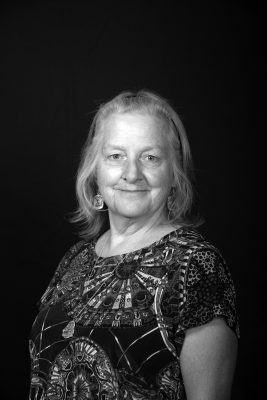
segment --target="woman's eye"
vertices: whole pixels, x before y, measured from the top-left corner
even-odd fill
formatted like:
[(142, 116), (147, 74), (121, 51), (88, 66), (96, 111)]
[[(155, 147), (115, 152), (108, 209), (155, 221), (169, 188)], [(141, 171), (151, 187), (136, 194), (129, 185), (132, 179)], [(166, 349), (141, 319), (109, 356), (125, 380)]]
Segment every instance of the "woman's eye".
[(123, 155), (121, 154), (119, 154), (115, 153), (117, 154), (112, 154), (108, 156), (108, 159), (116, 161), (122, 159), (123, 157)]
[(150, 155), (145, 155), (144, 157), (145, 161), (151, 162), (154, 163), (159, 161), (159, 157), (152, 155), (148, 154)]

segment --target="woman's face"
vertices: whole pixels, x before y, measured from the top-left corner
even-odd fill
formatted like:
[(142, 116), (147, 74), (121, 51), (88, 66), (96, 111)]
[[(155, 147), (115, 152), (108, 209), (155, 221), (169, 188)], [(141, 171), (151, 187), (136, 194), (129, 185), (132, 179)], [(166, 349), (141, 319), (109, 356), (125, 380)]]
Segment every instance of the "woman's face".
[(166, 134), (167, 127), (165, 122), (159, 118), (146, 114), (134, 112), (122, 114), (112, 114), (102, 123), (102, 145), (97, 165), (97, 181), (98, 187), (111, 214), (127, 218), (148, 218), (157, 215), (166, 219), (166, 203), (173, 181), (173, 176)]

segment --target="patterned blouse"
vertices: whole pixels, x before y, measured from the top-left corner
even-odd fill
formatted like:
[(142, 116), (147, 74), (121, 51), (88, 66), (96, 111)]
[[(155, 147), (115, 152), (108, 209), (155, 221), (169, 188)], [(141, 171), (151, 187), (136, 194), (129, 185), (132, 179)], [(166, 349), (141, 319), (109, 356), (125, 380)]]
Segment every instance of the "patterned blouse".
[(95, 248), (96, 240), (91, 242), (81, 241), (73, 246), (65, 255), (59, 265), (51, 282), (41, 299), (39, 313), (33, 324), (30, 341), (31, 369), (31, 380), (30, 399), (48, 400), (74, 400), (99, 399), (103, 400), (186, 399), (179, 358), (185, 335), (185, 330), (211, 321), (214, 317), (223, 316), (229, 327), (239, 336), (235, 300), (235, 292), (231, 276), (225, 262), (217, 249), (203, 239), (198, 232), (190, 228), (178, 228), (151, 245), (130, 253), (103, 258), (96, 255)]

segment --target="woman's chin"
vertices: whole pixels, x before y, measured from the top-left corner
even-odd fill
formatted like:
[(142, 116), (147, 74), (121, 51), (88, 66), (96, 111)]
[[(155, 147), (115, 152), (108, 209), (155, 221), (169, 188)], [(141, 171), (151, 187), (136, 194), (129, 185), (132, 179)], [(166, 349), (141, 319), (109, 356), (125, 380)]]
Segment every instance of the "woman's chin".
[(118, 206), (113, 209), (109, 209), (111, 213), (116, 215), (116, 216), (124, 218), (138, 218), (147, 217), (149, 213), (150, 215), (149, 209), (148, 207), (144, 207), (144, 204), (138, 204), (132, 205), (128, 204), (126, 207), (124, 204), (122, 208), (122, 206)]

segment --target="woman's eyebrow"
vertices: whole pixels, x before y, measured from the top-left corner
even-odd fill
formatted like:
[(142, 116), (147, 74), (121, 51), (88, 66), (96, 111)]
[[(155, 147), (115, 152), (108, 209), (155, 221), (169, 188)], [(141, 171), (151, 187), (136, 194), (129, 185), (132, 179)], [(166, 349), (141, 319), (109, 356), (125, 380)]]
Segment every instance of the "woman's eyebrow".
[[(103, 147), (103, 149), (116, 149), (124, 151), (127, 149), (124, 146), (118, 145), (114, 143), (109, 143), (111, 144), (105, 144)], [(143, 148), (140, 149), (142, 152), (152, 150), (159, 150), (164, 151), (164, 147), (159, 145), (154, 145), (156, 146), (147, 146)]]
[(124, 149), (124, 147), (118, 144), (114, 143), (107, 143), (109, 144), (104, 144), (104, 148), (110, 148), (108, 147), (115, 148), (116, 146), (116, 149)]
[(120, 150), (125, 151), (125, 148), (123, 146), (114, 144), (105, 144), (103, 147), (103, 149), (116, 149)]
[(154, 150), (158, 150), (163, 151), (164, 149), (164, 147), (159, 145), (154, 145), (156, 146), (148, 146), (141, 150), (145, 151)]

